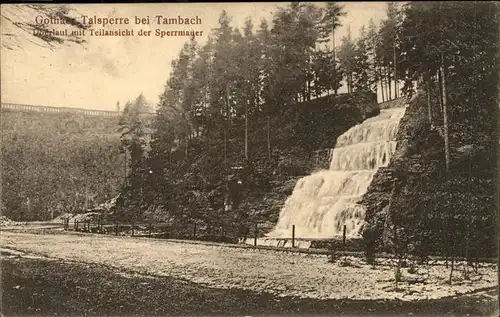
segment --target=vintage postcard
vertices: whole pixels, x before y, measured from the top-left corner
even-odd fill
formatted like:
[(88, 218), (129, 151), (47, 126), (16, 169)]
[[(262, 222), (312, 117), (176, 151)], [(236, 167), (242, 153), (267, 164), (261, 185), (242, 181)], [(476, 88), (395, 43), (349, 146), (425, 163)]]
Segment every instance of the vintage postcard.
[(1, 4), (1, 184), (0, 188), (1, 316), (202, 316), (388, 316), (498, 316), (498, 280), (499, 134), (498, 68), (500, 6), (495, 2), (298, 2), (62, 4)]

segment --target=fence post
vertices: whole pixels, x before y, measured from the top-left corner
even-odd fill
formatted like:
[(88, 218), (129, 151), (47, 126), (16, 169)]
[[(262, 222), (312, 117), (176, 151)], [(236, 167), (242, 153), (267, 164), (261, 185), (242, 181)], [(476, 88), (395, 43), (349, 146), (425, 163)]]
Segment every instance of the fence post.
[(195, 222), (194, 224), (193, 231), (193, 240), (196, 240), (196, 231), (197, 227)]
[(149, 237), (151, 237), (152, 231), (151, 233), (152, 229), (152, 227), (151, 229), (152, 225), (150, 222), (149, 226), (148, 230), (149, 228)]
[(134, 237), (134, 231), (135, 227), (134, 223), (132, 223), (132, 237)]
[(255, 223), (254, 226), (254, 246), (257, 246), (258, 229), (257, 223)]
[(76, 229), (78, 232), (79, 226), (79, 221), (76, 221)]
[(76, 218), (74, 221), (73, 230), (76, 230)]
[(296, 247), (295, 246), (295, 225), (292, 225), (292, 248)]
[(118, 235), (118, 224), (116, 221), (115, 226), (115, 235)]
[(345, 252), (346, 240), (346, 225), (344, 225), (343, 228), (343, 249)]

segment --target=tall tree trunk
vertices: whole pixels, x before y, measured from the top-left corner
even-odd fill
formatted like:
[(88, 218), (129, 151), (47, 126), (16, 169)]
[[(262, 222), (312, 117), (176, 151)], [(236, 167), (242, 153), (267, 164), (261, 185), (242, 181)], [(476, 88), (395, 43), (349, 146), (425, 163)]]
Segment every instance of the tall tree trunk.
[(441, 115), (443, 115), (443, 101), (442, 84), (441, 86), (442, 78), (441, 72), (438, 68), (437, 72), (437, 76), (436, 74), (437, 80), (438, 92), (440, 111), (441, 111)]
[(399, 89), (397, 72), (397, 68), (396, 53), (396, 47), (397, 46), (393, 45), (393, 53), (394, 71), (394, 84), (395, 98), (398, 98), (399, 96)]
[(188, 152), (189, 136), (189, 132), (186, 132), (185, 139), (185, 158), (188, 158)]
[(224, 133), (224, 163), (227, 163), (227, 135), (229, 123), (229, 118), (228, 120), (229, 114), (229, 93), (228, 84), (226, 84), (226, 109), (225, 114)]
[(228, 162), (227, 161), (227, 129), (224, 129), (224, 138), (223, 136), (224, 142), (224, 163)]
[(449, 144), (448, 118), (447, 109), (447, 101), (446, 78), (447, 74), (446, 66), (444, 60), (444, 55), (445, 54), (441, 53), (441, 64), (442, 82), (443, 106), (444, 134), (445, 152), (445, 156), (446, 172), (449, 172), (450, 161)]
[[(332, 29), (332, 44), (333, 62), (333, 72), (335, 83), (336, 84), (337, 76), (336, 61), (336, 53), (335, 34), (335, 24), (334, 22)], [(338, 94), (338, 90), (337, 85), (336, 85), (334, 91), (335, 96), (336, 95)]]
[[(85, 186), (85, 198), (84, 207), (86, 212), (89, 207), (88, 204), (89, 206), (89, 197), (87, 183)], [(29, 207), (29, 201), (28, 199), (28, 204), (27, 204)]]
[[(466, 219), (467, 226), (466, 227), (466, 237), (465, 254), (466, 262), (464, 266), (464, 279), (469, 279), (469, 276), (468, 267), (472, 261), (469, 250), (470, 248), (470, 227), (471, 221), (470, 212), (470, 208), (467, 208), (466, 213), (467, 218)], [(469, 153), (468, 161), (469, 165), (468, 171), (469, 177), (469, 193), (471, 189), (471, 166), (472, 162), (471, 157), (471, 153)]]
[(268, 114), (267, 119), (267, 141), (268, 157), (270, 161), (271, 159), (271, 150), (270, 133), (270, 117)]
[(388, 65), (387, 70), (387, 87), (389, 87), (389, 100), (392, 100), (392, 91), (391, 87), (392, 89), (391, 76), (391, 71)]
[(248, 102), (246, 102), (245, 105), (245, 150), (244, 148), (245, 154), (245, 158), (248, 162)]
[(310, 101), (311, 99), (311, 81), (309, 80), (307, 80), (307, 100)]
[(433, 126), (432, 116), (431, 105), (431, 79), (429, 74), (427, 74), (425, 79), (427, 83), (427, 102), (428, 118), (431, 129)]
[(388, 101), (390, 100), (390, 96), (388, 92), (388, 84), (386, 75), (386, 71), (385, 67), (382, 71), (382, 77), (384, 82), (384, 86), (385, 92), (386, 101)]
[(126, 181), (127, 177), (127, 153), (125, 148), (124, 150), (124, 182)]
[(376, 70), (379, 83), (380, 83), (380, 88), (381, 92), (382, 102), (385, 102), (385, 98), (384, 91), (383, 81), (382, 79), (380, 67), (377, 67), (377, 70)]

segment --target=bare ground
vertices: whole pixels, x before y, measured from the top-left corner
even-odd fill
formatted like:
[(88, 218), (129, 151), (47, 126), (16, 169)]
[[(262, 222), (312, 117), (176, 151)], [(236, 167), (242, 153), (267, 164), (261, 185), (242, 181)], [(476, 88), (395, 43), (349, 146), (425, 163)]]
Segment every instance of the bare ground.
[(406, 301), (327, 300), (303, 299), (292, 297), (279, 297), (268, 294), (234, 289), (228, 290), (205, 287), (195, 283), (168, 277), (161, 278), (128, 273), (101, 265), (80, 263), (36, 257), (8, 252), (2, 258), (2, 315), (9, 316), (43, 315), (116, 316), (148, 316), (241, 315), (260, 316), (264, 315), (307, 316), (392, 316), (396, 315), (443, 316), (467, 315), (472, 316), (492, 316), (496, 309), (496, 291), (482, 292), (472, 295), (434, 300), (427, 300), (410, 302)]
[(325, 256), (250, 249), (238, 249), (216, 246), (173, 243), (166, 240), (139, 238), (92, 235), (55, 235), (47, 234), (37, 235), (3, 231), (0, 246), (56, 258), (86, 263), (103, 264), (118, 268), (123, 268), (150, 275), (179, 278), (210, 287), (232, 289), (232, 288), (272, 293), (277, 296), (292, 296), (321, 299), (366, 299), (373, 300), (396, 299), (403, 300), (432, 299), (463, 294), (479, 289), (491, 288), (498, 285), (497, 278), (496, 264), (483, 264), (478, 273), (472, 273), (470, 280), (463, 280), (461, 269), (456, 270), (453, 285), (447, 284), (449, 270), (442, 265), (420, 267), (416, 274), (410, 274), (407, 269), (403, 269), (403, 281), (396, 286), (394, 282), (394, 269), (388, 265), (379, 265), (374, 269), (361, 259), (352, 257), (346, 258), (346, 264), (338, 263), (328, 263)]

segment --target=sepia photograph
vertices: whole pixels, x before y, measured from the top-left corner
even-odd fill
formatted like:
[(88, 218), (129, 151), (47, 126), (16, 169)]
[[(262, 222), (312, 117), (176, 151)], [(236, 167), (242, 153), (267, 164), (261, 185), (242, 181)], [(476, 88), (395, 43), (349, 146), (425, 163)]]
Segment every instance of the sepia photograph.
[(500, 3), (479, 1), (398, 1), (392, 2), (58, 3), (13, 3), (1, 5), (0, 106), (0, 315), (5, 316), (499, 316), (499, 296), (500, 116)]

